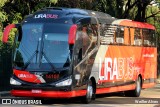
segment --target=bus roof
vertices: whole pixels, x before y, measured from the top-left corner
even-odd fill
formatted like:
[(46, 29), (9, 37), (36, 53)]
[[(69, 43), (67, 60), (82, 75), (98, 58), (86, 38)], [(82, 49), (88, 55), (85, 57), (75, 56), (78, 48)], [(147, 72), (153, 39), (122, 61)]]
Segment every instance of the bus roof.
[[(24, 19), (26, 20), (30, 19), (41, 20), (49, 19), (52, 20), (52, 18), (49, 17), (54, 17), (53, 19), (59, 18), (66, 17), (70, 17), (71, 19), (73, 18), (77, 19), (85, 17), (96, 17), (98, 19), (99, 23), (105, 23), (110, 24), (116, 19), (114, 18), (108, 14), (106, 13), (95, 11), (82, 9), (76, 8), (69, 8), (53, 7), (46, 7), (48, 8), (44, 8), (35, 12), (35, 13), (29, 15)], [(47, 16), (48, 14), (49, 18), (45, 16)]]
[(143, 28), (155, 30), (155, 27), (152, 25), (147, 23), (134, 21), (126, 19), (124, 19), (120, 21), (119, 25), (132, 27)]
[[(98, 20), (100, 24), (111, 24), (111, 23), (113, 24), (125, 26), (131, 27), (135, 27), (142, 28), (151, 29), (155, 30), (155, 27), (153, 25), (146, 23), (134, 21), (127, 19), (117, 19), (113, 17), (106, 13), (95, 11), (82, 9), (76, 8), (72, 8), (56, 7), (47, 7), (35, 12), (35, 13), (29, 15), (24, 19), (26, 20), (31, 19), (31, 20), (33, 19), (38, 20), (42, 20), (44, 21), (47, 17), (50, 20), (54, 19), (59, 18), (66, 17), (67, 19), (67, 17), (72, 20), (74, 17), (76, 21), (77, 20), (84, 17), (96, 17)], [(37, 16), (38, 15), (40, 16)]]

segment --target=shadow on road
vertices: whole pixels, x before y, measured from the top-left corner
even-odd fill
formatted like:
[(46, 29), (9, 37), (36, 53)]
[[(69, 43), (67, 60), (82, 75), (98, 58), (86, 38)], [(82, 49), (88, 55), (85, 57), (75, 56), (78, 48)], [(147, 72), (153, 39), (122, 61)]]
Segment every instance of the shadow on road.
[[(40, 99), (42, 102), (42, 104), (50, 105), (51, 104), (66, 104), (64, 105), (69, 104), (83, 104), (81, 100), (85, 97), (76, 97), (76, 98), (62, 99)], [(105, 102), (107, 104), (106, 98), (104, 97), (108, 97), (108, 98), (116, 96), (114, 97), (124, 97), (125, 98), (123, 93), (107, 93), (109, 94), (104, 94), (96, 95), (96, 100), (91, 102), (91, 104), (95, 104), (99, 103), (100, 104)], [(115, 101), (113, 102), (112, 103), (117, 103)], [(108, 103), (111, 103), (111, 102), (110, 100)], [(103, 100), (104, 98), (104, 102)]]

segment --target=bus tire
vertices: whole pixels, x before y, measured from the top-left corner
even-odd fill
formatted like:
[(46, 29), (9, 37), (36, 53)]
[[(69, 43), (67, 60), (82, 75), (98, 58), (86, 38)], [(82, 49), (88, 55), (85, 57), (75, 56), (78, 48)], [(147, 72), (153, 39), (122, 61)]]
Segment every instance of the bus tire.
[(136, 83), (136, 88), (133, 90), (126, 91), (124, 92), (125, 96), (134, 97), (139, 97), (141, 92), (142, 86), (142, 80), (140, 76), (138, 76), (138, 77), (135, 83)]
[(94, 88), (92, 80), (89, 80), (87, 86), (87, 90), (86, 94), (82, 99), (82, 103), (88, 104), (89, 103), (93, 100), (95, 99), (95, 95)]

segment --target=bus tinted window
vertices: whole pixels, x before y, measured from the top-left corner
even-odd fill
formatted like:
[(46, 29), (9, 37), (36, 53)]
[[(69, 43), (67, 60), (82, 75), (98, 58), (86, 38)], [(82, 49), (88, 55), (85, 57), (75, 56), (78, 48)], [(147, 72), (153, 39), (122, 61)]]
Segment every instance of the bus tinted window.
[(117, 31), (116, 36), (116, 40), (115, 38), (116, 43), (121, 44), (125, 43), (124, 42), (124, 26), (123, 28), (122, 26), (118, 28)]
[(152, 30), (147, 29), (143, 29), (143, 34), (144, 42), (144, 46), (155, 46), (156, 45), (156, 41), (155, 32)]
[(105, 30), (101, 33), (101, 42), (100, 40), (101, 44), (111, 44), (115, 43), (115, 36), (118, 34), (118, 30), (116, 25), (105, 25), (104, 27), (104, 24), (102, 28), (104, 28), (101, 30)]
[(143, 29), (143, 34), (144, 42), (144, 46), (150, 46), (151, 42), (151, 36), (149, 34), (149, 30), (147, 29)]
[(136, 28), (134, 34), (134, 45), (139, 46), (143, 45), (142, 44), (142, 40), (141, 29)]
[(153, 30), (150, 31), (151, 35), (151, 46), (156, 46), (156, 38), (155, 31)]
[(93, 48), (97, 45), (98, 41), (97, 40), (98, 34), (97, 30), (97, 26), (93, 24), (87, 23), (89, 24), (84, 24), (78, 28), (78, 34), (77, 32), (78, 36), (78, 37), (82, 37), (83, 46), (82, 49), (82, 54), (84, 58), (92, 49)]

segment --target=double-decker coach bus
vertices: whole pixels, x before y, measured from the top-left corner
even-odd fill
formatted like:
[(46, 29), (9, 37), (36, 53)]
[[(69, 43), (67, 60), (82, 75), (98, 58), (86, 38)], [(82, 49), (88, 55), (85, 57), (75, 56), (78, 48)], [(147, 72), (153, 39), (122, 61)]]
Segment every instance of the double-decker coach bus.
[(107, 14), (99, 12), (88, 10), (68, 8), (45, 8), (27, 16), (20, 24), (11, 24), (6, 27), (4, 31), (3, 40), (4, 44), (8, 41), (9, 33), (12, 28), (17, 28), (18, 31), (15, 37), (13, 61), (13, 74), (10, 79), (10, 83), (12, 87), (11, 94), (14, 96), (23, 97), (46, 98), (66, 98), (83, 96), (84, 102), (88, 103), (93, 99), (95, 99), (95, 94), (100, 94), (114, 92), (120, 92), (124, 91), (126, 95), (138, 97), (140, 94), (142, 88), (148, 88), (154, 86), (156, 77), (157, 63), (157, 51), (156, 44), (155, 27), (149, 24), (123, 19), (116, 19)]

